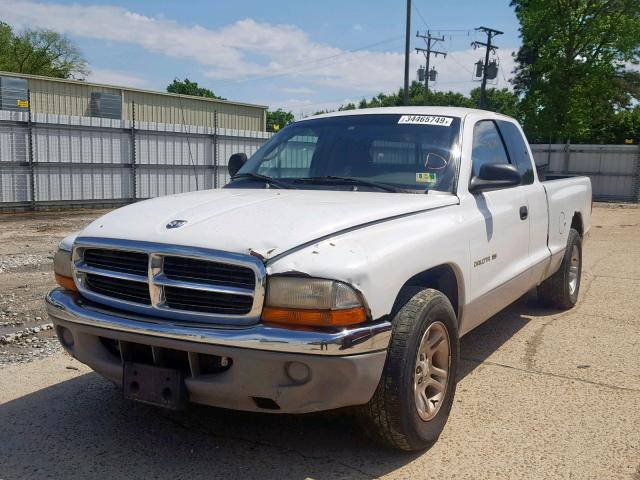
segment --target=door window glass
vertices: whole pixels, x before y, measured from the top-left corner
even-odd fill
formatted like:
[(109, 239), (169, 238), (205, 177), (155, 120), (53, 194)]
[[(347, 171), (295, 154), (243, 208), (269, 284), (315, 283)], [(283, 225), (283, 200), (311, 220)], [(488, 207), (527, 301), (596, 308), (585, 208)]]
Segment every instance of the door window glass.
[(472, 176), (478, 176), (481, 166), (487, 163), (508, 164), (510, 163), (500, 134), (495, 124), (492, 120), (484, 120), (477, 123), (474, 128), (472, 155)]
[(506, 144), (509, 154), (510, 159), (514, 163), (522, 177), (522, 184), (524, 185), (533, 183), (534, 176), (533, 171), (533, 163), (528, 150), (524, 137), (518, 128), (514, 123), (506, 121), (497, 121), (499, 127)]

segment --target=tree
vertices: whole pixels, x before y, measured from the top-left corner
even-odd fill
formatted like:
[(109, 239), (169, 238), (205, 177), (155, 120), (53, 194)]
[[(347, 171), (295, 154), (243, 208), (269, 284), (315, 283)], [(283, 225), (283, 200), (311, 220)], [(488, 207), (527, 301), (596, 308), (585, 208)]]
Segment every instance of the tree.
[(615, 114), (609, 123), (600, 126), (595, 133), (592, 141), (599, 143), (616, 144), (623, 144), (629, 142), (636, 144), (640, 143), (640, 105), (632, 109), (621, 110)]
[[(520, 111), (519, 99), (514, 93), (506, 88), (500, 89), (490, 88), (486, 90), (487, 105), (486, 109), (495, 112), (510, 116), (519, 119)], [(471, 102), (474, 106), (479, 105), (480, 99), (480, 87), (473, 89), (470, 93)]]
[(267, 111), (267, 132), (276, 132), (285, 126), (294, 121), (294, 116), (292, 112), (286, 112), (279, 108), (274, 111)]
[(210, 98), (224, 100), (224, 98), (216, 95), (211, 90), (204, 87), (200, 87), (197, 82), (191, 82), (187, 77), (183, 81), (175, 78), (171, 84), (167, 86), (166, 91), (170, 93)]
[[(429, 91), (425, 100), (424, 84), (413, 80), (409, 92), (409, 103), (413, 106), (427, 105), (432, 106), (447, 106), (471, 108), (478, 108), (480, 88), (473, 89), (468, 96), (452, 91), (445, 92)], [(512, 92), (505, 88), (500, 90), (491, 88), (487, 90), (488, 110), (519, 118), (520, 114), (518, 97)], [(381, 93), (368, 100), (363, 98), (358, 104), (358, 109), (394, 106), (403, 106), (403, 89), (401, 88), (395, 93), (387, 94)], [(348, 103), (337, 108), (338, 111), (352, 110), (356, 108), (355, 103)], [(315, 115), (331, 112), (333, 110), (324, 110), (313, 113)]]
[(13, 39), (13, 32), (11, 27), (7, 23), (0, 22), (0, 68), (4, 69), (4, 62), (6, 62), (9, 56), (10, 49)]
[(27, 30), (17, 35), (10, 26), (5, 23), (0, 22), (0, 70), (18, 73), (33, 74), (61, 78), (84, 79), (89, 72), (86, 61), (78, 48), (74, 46), (68, 38), (56, 32), (49, 30)]
[(638, 95), (637, 86), (628, 70), (629, 64), (637, 64), (640, 51), (640, 0), (512, 0), (520, 25), (522, 45), (517, 54), (514, 84), (516, 93), (522, 97), (521, 108), (523, 123), (531, 141), (561, 141), (569, 139), (575, 142), (585, 141), (596, 135), (599, 128), (611, 121), (617, 111), (629, 107)]
[(344, 105), (342, 105), (338, 108), (338, 112), (339, 111), (355, 110), (357, 106), (353, 103), (348, 103)]

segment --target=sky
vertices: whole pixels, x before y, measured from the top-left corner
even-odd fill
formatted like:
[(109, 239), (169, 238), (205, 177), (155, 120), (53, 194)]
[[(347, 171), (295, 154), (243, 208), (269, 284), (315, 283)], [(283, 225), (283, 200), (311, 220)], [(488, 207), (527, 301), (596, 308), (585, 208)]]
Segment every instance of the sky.
[[(91, 72), (87, 81), (163, 91), (174, 78), (188, 78), (230, 100), (258, 104), (291, 111), (298, 117), (323, 109), (334, 109), (342, 104), (397, 90), (403, 83), (405, 14), (405, 0), (305, 0), (175, 1), (132, 1), (0, 0), (0, 19), (18, 30), (40, 28), (52, 29), (68, 36), (80, 49), (88, 61)], [(484, 57), (484, 50), (474, 50), (470, 45), (473, 40), (485, 41), (485, 36), (473, 29), (482, 25), (505, 32), (495, 39), (500, 70), (494, 86), (508, 88), (514, 64), (512, 54), (519, 47), (518, 22), (508, 0), (459, 0), (453, 1), (413, 0), (411, 48), (424, 47), (424, 41), (415, 37), (416, 32), (425, 33), (429, 28), (433, 34), (446, 38), (434, 47), (448, 55), (433, 57), (431, 63), (438, 72), (438, 79), (430, 87), (436, 90), (466, 93), (480, 84), (473, 79), (474, 63)], [(418, 67), (425, 62), (423, 55), (412, 51), (410, 77), (415, 80)]]

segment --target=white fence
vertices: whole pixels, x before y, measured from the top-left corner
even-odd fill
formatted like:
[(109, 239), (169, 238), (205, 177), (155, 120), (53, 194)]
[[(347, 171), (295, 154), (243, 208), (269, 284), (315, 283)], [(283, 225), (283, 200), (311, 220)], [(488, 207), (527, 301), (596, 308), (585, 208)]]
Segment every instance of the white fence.
[(536, 144), (531, 146), (537, 166), (545, 165), (547, 176), (582, 175), (589, 176), (592, 183), (594, 199), (601, 200), (640, 202), (640, 145), (575, 145), (553, 144)]
[(244, 152), (250, 156), (271, 135), (265, 132), (249, 131), (167, 124), (148, 123), (87, 117), (40, 114), (29, 115), (25, 112), (0, 111), (0, 209), (16, 209), (72, 205), (81, 206), (122, 204), (146, 198), (201, 189), (217, 188), (228, 181), (227, 160), (231, 153)]
[[(0, 111), (0, 210), (65, 206), (106, 206), (123, 204), (146, 198), (201, 189), (219, 188), (228, 182), (227, 161), (231, 153), (244, 152), (250, 156), (270, 137), (270, 133), (168, 124), (146, 123), (88, 117), (36, 114), (31, 117), (25, 112)], [(544, 167), (547, 176), (586, 175), (592, 179), (594, 199), (640, 202), (640, 148), (636, 146), (614, 145), (576, 145), (538, 144), (532, 146), (536, 164)], [(309, 161), (301, 157), (287, 159), (288, 168), (295, 168), (297, 162)]]

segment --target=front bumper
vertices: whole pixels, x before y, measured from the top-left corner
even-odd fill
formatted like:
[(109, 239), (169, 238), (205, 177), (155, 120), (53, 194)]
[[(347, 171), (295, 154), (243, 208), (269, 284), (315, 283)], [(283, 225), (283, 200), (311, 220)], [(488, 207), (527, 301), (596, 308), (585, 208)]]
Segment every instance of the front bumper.
[[(47, 310), (57, 328), (62, 344), (69, 353), (118, 385), (122, 384), (123, 348), (115, 353), (108, 346), (107, 340), (122, 346), (141, 345), (149, 348), (154, 362), (165, 352), (182, 352), (189, 361), (185, 380), (189, 401), (232, 409), (286, 413), (304, 413), (366, 403), (373, 395), (381, 375), (391, 334), (391, 325), (387, 322), (329, 332), (278, 328), (260, 324), (241, 328), (220, 328), (198, 325), (186, 325), (170, 321), (107, 310), (84, 300), (73, 292), (55, 289), (46, 296)], [(200, 355), (230, 359), (231, 367), (216, 373), (202, 372), (198, 363)], [(61, 334), (66, 328), (73, 338), (71, 342)]]

